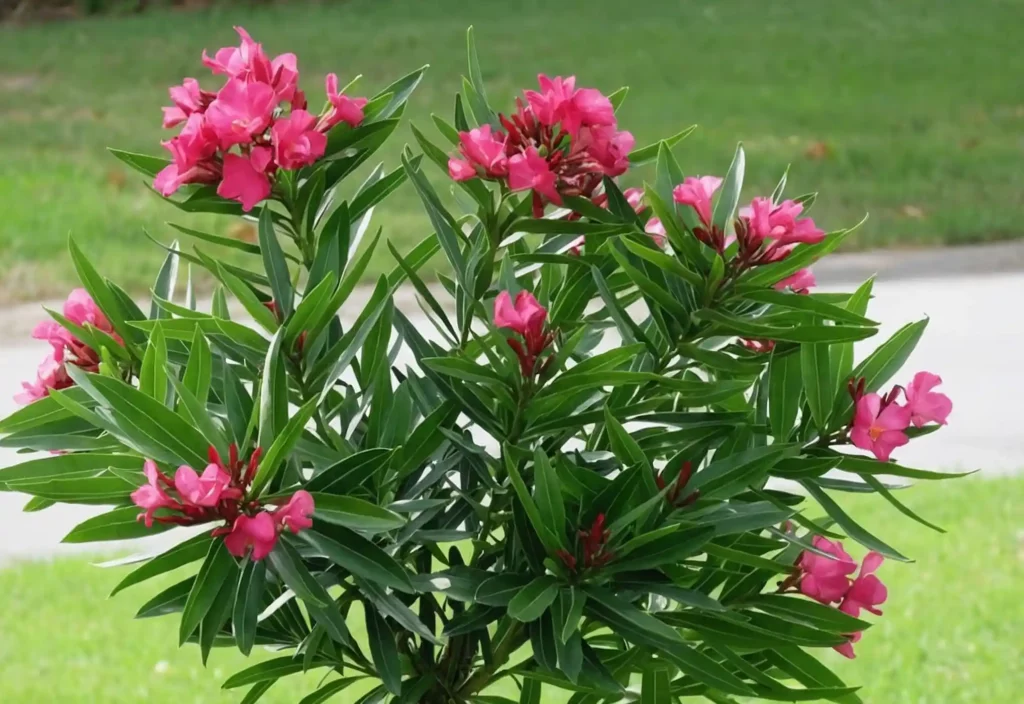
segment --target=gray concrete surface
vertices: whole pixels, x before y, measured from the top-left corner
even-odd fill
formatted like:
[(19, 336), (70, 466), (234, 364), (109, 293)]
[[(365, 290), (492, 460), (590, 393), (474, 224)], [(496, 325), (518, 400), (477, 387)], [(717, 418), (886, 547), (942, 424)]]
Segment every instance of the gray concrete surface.
[[(933, 435), (920, 438), (894, 454), (905, 465), (942, 470), (979, 470), (987, 476), (1014, 472), (1024, 466), (1024, 384), (1019, 370), (1024, 333), (1018, 306), (1024, 299), (1024, 244), (919, 252), (836, 255), (814, 267), (823, 290), (844, 290), (876, 271), (880, 273), (869, 315), (883, 324), (880, 336), (858, 344), (858, 359), (906, 322), (930, 316), (929, 329), (905, 369), (905, 384), (916, 370), (927, 370), (943, 376), (942, 390), (952, 398), (955, 406), (947, 428)], [(170, 541), (166, 535), (131, 543), (131, 547), (116, 544), (73, 546), (59, 544), (70, 527), (99, 511), (92, 507), (56, 506), (34, 514), (19, 513), (28, 497), (0, 492), (0, 562), (85, 550), (92, 553), (154, 550)], [(20, 387), (20, 380), (30, 378), (46, 347), (27, 336), (41, 313), (38, 303), (0, 313), (0, 355), (5, 373), (0, 378), (0, 417), (15, 409), (12, 397)], [(395, 303), (409, 315), (420, 315), (412, 291), (403, 290)], [(12, 450), (0, 449), (0, 467), (15, 463), (20, 459)], [(360, 309), (358, 291), (345, 309), (355, 315)], [(931, 266), (941, 274), (927, 275)]]

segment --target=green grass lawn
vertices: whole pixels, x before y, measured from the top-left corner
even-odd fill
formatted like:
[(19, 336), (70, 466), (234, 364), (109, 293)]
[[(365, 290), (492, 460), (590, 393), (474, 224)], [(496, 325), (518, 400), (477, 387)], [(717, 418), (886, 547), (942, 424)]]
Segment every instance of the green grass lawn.
[[(748, 195), (768, 192), (790, 162), (792, 193), (820, 190), (814, 218), (828, 230), (856, 223), (866, 211), (872, 215), (851, 246), (919, 246), (1019, 236), (1024, 208), (1024, 51), (1024, 4), (1008, 0), (938, 3), (913, 0), (821, 3), (815, 0), (733, 0), (729, 2), (585, 0), (500, 2), (453, 0), (352, 0), (344, 2), (149, 14), (0, 30), (0, 300), (61, 294), (74, 279), (63, 243), (72, 230), (107, 273), (137, 289), (149, 286), (162, 252), (143, 237), (143, 226), (165, 241), (172, 239), (164, 220), (181, 218), (103, 150), (108, 146), (161, 154), (160, 105), (167, 103), (166, 88), (186, 76), (205, 76), (199, 52), (235, 42), (232, 24), (242, 23), (273, 53), (296, 51), (313, 104), (322, 96), (322, 76), (333, 69), (346, 78), (362, 72), (367, 94), (425, 62), (434, 66), (411, 104), (410, 116), (423, 125), (431, 111), (448, 114), (464, 66), (464, 28), (475, 23), (491, 101), (502, 107), (521, 87), (531, 87), (537, 72), (578, 73), (580, 82), (610, 91), (626, 84), (632, 88), (620, 121), (643, 145), (695, 122), (702, 128), (679, 148), (680, 162), (693, 173), (724, 173), (738, 139), (748, 150)], [(401, 249), (425, 235), (429, 228), (409, 187), (394, 196), (378, 219)], [(404, 126), (382, 155), (392, 166), (409, 133)], [(391, 268), (385, 247), (371, 272)], [(220, 232), (229, 231), (231, 220), (203, 223)]]
[[(912, 508), (950, 531), (943, 537), (903, 517), (877, 497), (845, 497), (844, 505), (857, 519), (918, 561), (910, 566), (887, 562), (879, 573), (890, 588), (885, 613), (857, 646), (858, 658), (851, 663), (828, 651), (823, 655), (849, 683), (864, 685), (863, 699), (874, 704), (1002, 704), (1017, 701), (1024, 685), (1024, 644), (1019, 635), (1024, 612), (1020, 599), (1024, 560), (1019, 509), (1024, 494), (1024, 478), (961, 481), (918, 486), (903, 495)], [(205, 703), (239, 701), (241, 692), (220, 692), (219, 683), (246, 663), (237, 652), (215, 651), (205, 672), (195, 646), (176, 648), (177, 618), (134, 621), (132, 616), (143, 601), (181, 577), (175, 575), (138, 586), (108, 601), (105, 596), (129, 568), (98, 569), (79, 559), (64, 559), (51, 563), (26, 564), (0, 571), (0, 693), (5, 704), (33, 704), (52, 701), (115, 704), (143, 701)], [(278, 683), (262, 701), (292, 704), (318, 680), (310, 673), (303, 682), (295, 678)], [(545, 702), (566, 700), (545, 690)], [(514, 684), (505, 682), (504, 694), (515, 696)], [(336, 701), (355, 701), (349, 693)]]

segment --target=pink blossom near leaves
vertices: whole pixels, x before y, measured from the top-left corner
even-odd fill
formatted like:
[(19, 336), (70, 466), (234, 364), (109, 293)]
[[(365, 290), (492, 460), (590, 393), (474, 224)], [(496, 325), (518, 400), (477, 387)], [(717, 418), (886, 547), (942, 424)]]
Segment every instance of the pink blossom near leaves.
[(59, 390), (70, 386), (74, 383), (67, 374), (64, 362), (54, 358), (53, 354), (48, 354), (38, 366), (35, 381), (21, 382), (22, 390), (13, 397), (15, 402), (24, 405), (45, 397), (49, 394), (50, 390)]
[(139, 515), (139, 520), (143, 520), (147, 528), (152, 528), (155, 512), (162, 508), (176, 508), (179, 504), (169, 496), (161, 483), (160, 473), (154, 461), (147, 459), (144, 463), (144, 473), (148, 481), (130, 495), (134, 504), (143, 509), (144, 513)]
[(195, 113), (188, 118), (184, 127), (178, 136), (161, 143), (171, 154), (172, 162), (157, 174), (154, 181), (154, 188), (164, 196), (170, 196), (186, 183), (207, 182), (217, 178), (212, 165), (207, 162), (217, 151), (217, 136), (203, 115)]
[(261, 512), (252, 517), (242, 514), (236, 518), (229, 533), (225, 536), (224, 541), (229, 553), (239, 558), (246, 557), (251, 547), (251, 559), (259, 561), (265, 558), (275, 547), (278, 537), (277, 527), (273, 518), (268, 512)]
[(364, 97), (353, 98), (340, 93), (338, 88), (339, 82), (336, 74), (332, 73), (327, 75), (325, 82), (326, 92), (332, 109), (322, 119), (319, 129), (326, 132), (332, 127), (344, 121), (351, 127), (357, 127), (364, 119), (364, 108), (368, 101)]
[(888, 461), (893, 450), (908, 443), (909, 439), (905, 432), (911, 421), (911, 413), (909, 409), (893, 401), (887, 405), (883, 405), (883, 399), (877, 393), (869, 393), (862, 396), (857, 402), (850, 437), (853, 444), (858, 448), (871, 451), (877, 459), (884, 462)]
[(246, 81), (256, 81), (270, 84), (273, 79), (273, 69), (272, 64), (259, 43), (255, 42), (244, 28), (236, 26), (235, 30), (239, 35), (242, 43), (237, 47), (227, 47), (217, 50), (212, 58), (208, 56), (207, 52), (203, 50), (202, 61), (216, 75), (226, 75), (231, 78)]
[(862, 632), (856, 632), (847, 636), (848, 640), (846, 642), (839, 645), (833, 646), (833, 649), (840, 654), (849, 659), (855, 659), (856, 657), (854, 650), (853, 645), (861, 640), (862, 636)]
[(193, 78), (185, 78), (181, 86), (173, 86), (169, 88), (169, 94), (174, 105), (163, 109), (164, 114), (163, 127), (169, 129), (187, 120), (189, 116), (205, 109), (206, 96), (201, 89), (197, 80)]
[(643, 199), (645, 194), (644, 189), (636, 187), (626, 188), (623, 194), (627, 201), (634, 210), (639, 213), (643, 208)]
[(449, 162), (449, 174), (455, 181), (464, 181), (482, 174), (488, 177), (502, 177), (508, 175), (508, 159), (506, 155), (506, 139), (493, 132), (490, 125), (483, 125), (477, 128), (459, 133), (461, 159), (452, 158)]
[(711, 198), (721, 185), (723, 179), (713, 176), (702, 176), (700, 177), (686, 177), (682, 184), (677, 185), (673, 190), (673, 199), (676, 203), (689, 206), (694, 209), (702, 223), (706, 226), (710, 226), (712, 217)]
[(323, 156), (327, 145), (327, 137), (315, 129), (317, 118), (305, 110), (293, 110), (287, 117), (277, 120), (274, 124), (271, 132), (274, 154), (274, 160), (280, 168), (295, 169), (312, 164)]
[(495, 327), (510, 329), (526, 337), (541, 335), (547, 315), (547, 311), (529, 291), (521, 291), (517, 294), (514, 304), (508, 291), (501, 291), (495, 299), (494, 316)]
[(754, 198), (750, 206), (740, 210), (740, 218), (746, 221), (748, 235), (755, 243), (770, 239), (778, 246), (782, 247), (799, 243), (812, 244), (819, 242), (824, 238), (825, 233), (816, 227), (813, 220), (809, 218), (797, 219), (803, 209), (803, 204), (788, 199), (775, 206), (769, 198), (759, 197)]
[(311, 517), (315, 509), (314, 500), (311, 494), (303, 490), (299, 490), (294, 493), (287, 503), (281, 506), (273, 515), (274, 519), (283, 530), (289, 530), (296, 535), (302, 530), (311, 528), (313, 524)]
[(952, 410), (952, 401), (944, 394), (931, 390), (942, 383), (941, 377), (926, 371), (917, 372), (910, 384), (906, 388), (907, 407), (911, 414), (911, 422), (917, 427), (921, 427), (930, 422), (934, 422), (943, 425), (947, 424), (947, 418)]
[(816, 280), (814, 275), (810, 269), (804, 268), (775, 284), (775, 288), (780, 291), (788, 289), (799, 294), (804, 294), (808, 293), (810, 289), (816, 286)]
[(253, 148), (251, 154), (247, 157), (230, 154), (224, 155), (223, 178), (217, 190), (219, 196), (240, 202), (244, 211), (248, 212), (270, 195), (272, 188), (266, 169), (270, 165), (272, 156), (271, 149), (266, 147)]
[(856, 563), (843, 547), (842, 543), (838, 541), (833, 542), (821, 536), (815, 536), (812, 542), (815, 548), (832, 556), (832, 559), (810, 551), (803, 552), (798, 563), (801, 574), (799, 588), (802, 593), (824, 604), (840, 602), (846, 594), (851, 584), (850, 574), (856, 571), (857, 567)]
[(290, 102), (296, 108), (296, 94), (300, 92), (298, 86), (299, 73), (296, 54), (291, 53), (285, 53), (274, 58), (271, 63), (271, 71), (273, 78), (271, 84), (279, 101)]
[(647, 222), (645, 226), (645, 232), (649, 234), (654, 242), (659, 248), (663, 248), (667, 237), (667, 233), (663, 224), (660, 219), (656, 217), (652, 217)]
[(562, 205), (562, 199), (556, 188), (557, 178), (547, 162), (537, 151), (534, 147), (530, 147), (526, 152), (517, 154), (510, 158), (508, 163), (509, 171), (508, 184), (512, 191), (531, 190), (555, 205)]
[(270, 125), (277, 99), (272, 87), (266, 84), (232, 79), (218, 92), (217, 97), (211, 104), (205, 114), (206, 121), (215, 134), (221, 148), (227, 149), (236, 144), (250, 144), (254, 136), (262, 134)]
[(613, 125), (615, 121), (614, 109), (609, 99), (596, 89), (591, 88), (575, 89), (575, 76), (550, 78), (540, 73), (538, 80), (540, 91), (527, 90), (524, 94), (538, 121), (547, 126), (558, 124), (570, 135), (576, 135), (583, 126), (592, 126)]
[(192, 506), (203, 507), (215, 507), (220, 500), (222, 494), (231, 482), (231, 477), (216, 464), (211, 463), (204, 470), (202, 475), (198, 475), (195, 470), (187, 466), (180, 466), (174, 475), (174, 482), (175, 488), (185, 503)]
[(635, 145), (635, 139), (629, 131), (618, 131), (613, 124), (581, 128), (577, 146), (578, 150), (585, 150), (600, 166), (603, 173), (608, 176), (619, 176), (629, 168), (629, 154)]
[(846, 593), (839, 608), (845, 613), (856, 618), (860, 616), (861, 609), (876, 615), (882, 615), (882, 611), (875, 607), (887, 601), (888, 591), (883, 582), (874, 574), (885, 560), (878, 552), (871, 551), (863, 559), (859, 573)]

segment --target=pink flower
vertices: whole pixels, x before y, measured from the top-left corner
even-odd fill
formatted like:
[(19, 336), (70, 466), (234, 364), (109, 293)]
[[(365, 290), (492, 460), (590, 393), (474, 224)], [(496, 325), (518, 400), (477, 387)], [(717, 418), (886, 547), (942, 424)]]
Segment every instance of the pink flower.
[(808, 218), (798, 220), (797, 216), (803, 211), (803, 205), (789, 199), (777, 205), (773, 205), (770, 198), (754, 198), (750, 207), (741, 209), (740, 217), (747, 220), (750, 239), (758, 242), (768, 239), (774, 240), (777, 246), (782, 247), (799, 243), (817, 243), (823, 239), (825, 233), (816, 227), (812, 219)]
[(893, 401), (883, 406), (883, 399), (875, 392), (863, 396), (857, 401), (853, 424), (850, 434), (851, 441), (856, 447), (871, 451), (880, 461), (887, 462), (893, 450), (908, 443), (909, 439), (904, 431), (910, 425), (911, 413), (907, 407), (901, 406)]
[(614, 109), (609, 99), (596, 89), (575, 89), (575, 76), (550, 78), (543, 74), (539, 74), (538, 81), (541, 91), (525, 91), (525, 95), (534, 114), (539, 122), (547, 126), (551, 126), (557, 123), (571, 135), (576, 135), (583, 126), (615, 125)]
[(645, 232), (649, 234), (656, 245), (660, 248), (664, 247), (667, 236), (665, 228), (660, 219), (656, 217), (652, 217), (647, 222), (645, 226)]
[(294, 493), (287, 503), (281, 506), (273, 515), (275, 521), (280, 525), (282, 530), (286, 529), (296, 534), (305, 529), (312, 527), (313, 522), (310, 517), (314, 511), (314, 501), (312, 496), (304, 490), (299, 490)]
[(625, 190), (623, 194), (627, 201), (634, 210), (639, 213), (643, 210), (644, 189), (633, 187)]
[(269, 84), (232, 79), (227, 82), (210, 106), (205, 114), (208, 123), (216, 135), (221, 147), (226, 149), (236, 144), (249, 144), (253, 137), (263, 133), (270, 124), (273, 112), (278, 100), (273, 88)]
[(296, 55), (292, 53), (285, 53), (272, 60), (271, 65), (272, 78), (271, 82), (278, 100), (290, 102), (294, 108), (297, 102), (305, 102), (303, 98), (299, 100), (301, 93), (298, 89), (298, 81), (299, 75)]
[(944, 426), (952, 409), (952, 402), (947, 396), (941, 393), (931, 391), (934, 387), (942, 383), (941, 378), (933, 373), (921, 371), (917, 373), (910, 384), (906, 389), (907, 406), (911, 414), (911, 422), (917, 427), (921, 427), (930, 422), (935, 422)]
[(800, 580), (800, 592), (824, 604), (839, 602), (846, 595), (851, 583), (849, 575), (856, 571), (857, 565), (839, 541), (833, 542), (821, 536), (815, 536), (812, 541), (815, 548), (835, 557), (834, 560), (809, 551), (802, 552), (798, 565), (802, 573)]
[(531, 145), (525, 153), (517, 154), (510, 158), (508, 164), (509, 171), (508, 184), (511, 191), (532, 190), (555, 205), (562, 205), (562, 200), (556, 188), (556, 176), (552, 171), (547, 161)]
[(364, 108), (368, 101), (365, 97), (353, 98), (338, 93), (338, 76), (332, 73), (326, 76), (326, 90), (328, 99), (332, 107), (318, 125), (318, 129), (325, 132), (340, 122), (344, 122), (353, 128), (359, 125), (364, 119)]
[(130, 495), (134, 504), (144, 509), (144, 513), (139, 515), (139, 520), (144, 520), (146, 527), (151, 528), (153, 524), (155, 512), (162, 508), (180, 508), (179, 504), (168, 495), (161, 484), (163, 478), (156, 464), (151, 460), (147, 459), (144, 463), (144, 473), (147, 478), (148, 482)]
[(71, 291), (63, 306), (63, 315), (70, 321), (80, 326), (90, 325), (109, 334), (113, 334), (113, 327), (107, 318), (97, 305), (94, 300), (84, 288), (76, 288)]
[(816, 286), (816, 280), (810, 269), (805, 268), (798, 271), (792, 275), (778, 282), (775, 286), (776, 289), (781, 291), (789, 289), (798, 294), (807, 294), (810, 288)]
[(492, 132), (490, 125), (482, 125), (481, 127), (459, 133), (460, 151), (465, 158), (464, 160), (453, 158), (449, 160), (449, 174), (455, 181), (463, 181), (481, 174), (493, 178), (508, 175), (508, 160), (506, 156), (506, 142), (504, 137), (500, 138)]
[(195, 470), (187, 466), (180, 466), (174, 475), (174, 484), (177, 491), (187, 505), (202, 507), (215, 507), (220, 500), (221, 495), (227, 488), (231, 481), (231, 477), (216, 464), (210, 463), (200, 477)]
[(195, 113), (188, 117), (186, 124), (178, 136), (161, 144), (171, 153), (172, 162), (157, 174), (154, 181), (154, 188), (164, 196), (170, 196), (184, 184), (210, 182), (216, 179), (216, 171), (209, 161), (217, 149), (216, 133), (211, 129), (203, 115)]
[(865, 556), (862, 562), (860, 572), (847, 592), (839, 608), (843, 612), (856, 618), (860, 615), (862, 609), (866, 610), (875, 615), (882, 615), (882, 611), (874, 607), (885, 602), (887, 598), (887, 589), (878, 577), (874, 574), (884, 561), (883, 556), (876, 552), (872, 551)]
[(712, 214), (711, 207), (711, 198), (722, 182), (722, 178), (711, 176), (686, 177), (683, 183), (676, 186), (673, 190), (673, 199), (676, 203), (693, 207), (702, 223), (706, 226), (710, 226)]
[(216, 190), (219, 196), (240, 202), (244, 211), (248, 212), (257, 204), (269, 196), (271, 192), (271, 184), (266, 172), (271, 163), (271, 149), (266, 147), (257, 147), (252, 149), (251, 154), (247, 157), (230, 154), (224, 156), (223, 179)]
[(495, 299), (494, 316), (494, 322), (497, 328), (508, 328), (526, 337), (537, 337), (541, 335), (547, 315), (547, 311), (530, 292), (524, 290), (517, 293), (514, 305), (508, 291), (501, 291)]
[(22, 382), (22, 391), (14, 396), (15, 403), (27, 404), (47, 396), (51, 389), (64, 389), (73, 385), (73, 381), (68, 377), (62, 357), (55, 358), (54, 354), (48, 354), (40, 364), (37, 370), (36, 380), (32, 382)]
[(635, 145), (635, 139), (629, 131), (619, 131), (612, 125), (602, 125), (581, 129), (577, 145), (578, 149), (585, 150), (598, 164), (602, 173), (609, 176), (619, 176), (629, 168), (629, 153)]
[(193, 113), (202, 112), (213, 97), (211, 93), (201, 90), (197, 80), (193, 78), (185, 78), (182, 85), (169, 88), (169, 93), (174, 106), (163, 108), (164, 115), (163, 128), (171, 128), (187, 120)]
[(849, 659), (855, 659), (853, 644), (861, 640), (862, 634), (861, 632), (857, 632), (848, 635), (848, 642), (833, 647), (834, 650)]
[(241, 27), (235, 26), (235, 30), (241, 38), (241, 43), (239, 47), (228, 47), (218, 50), (212, 59), (204, 50), (202, 58), (203, 63), (212, 70), (215, 75), (226, 75), (233, 79), (239, 79), (245, 81), (258, 81), (269, 84), (274, 78), (273, 68), (261, 45), (253, 40), (249, 34)]
[(293, 110), (288, 117), (275, 121), (272, 130), (272, 139), (274, 150), (274, 160), (281, 168), (296, 169), (312, 164), (324, 154), (327, 142), (326, 135), (315, 130), (317, 118), (305, 110)]
[(225, 545), (230, 553), (237, 557), (245, 557), (251, 546), (252, 550), (251, 556), (253, 560), (258, 561), (266, 557), (273, 549), (278, 538), (278, 534), (274, 519), (269, 513), (261, 512), (252, 517), (242, 514), (236, 518), (229, 533), (224, 539)]

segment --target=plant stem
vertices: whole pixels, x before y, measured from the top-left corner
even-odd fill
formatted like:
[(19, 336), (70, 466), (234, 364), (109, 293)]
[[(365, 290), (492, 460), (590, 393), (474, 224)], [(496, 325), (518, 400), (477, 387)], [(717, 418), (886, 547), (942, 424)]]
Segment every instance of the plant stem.
[(475, 673), (459, 688), (458, 693), (460, 697), (467, 698), (485, 688), (490, 682), (492, 677), (497, 670), (508, 661), (512, 654), (521, 645), (520, 638), (525, 625), (517, 621), (513, 622), (495, 648), (493, 661), (490, 665), (480, 669)]

